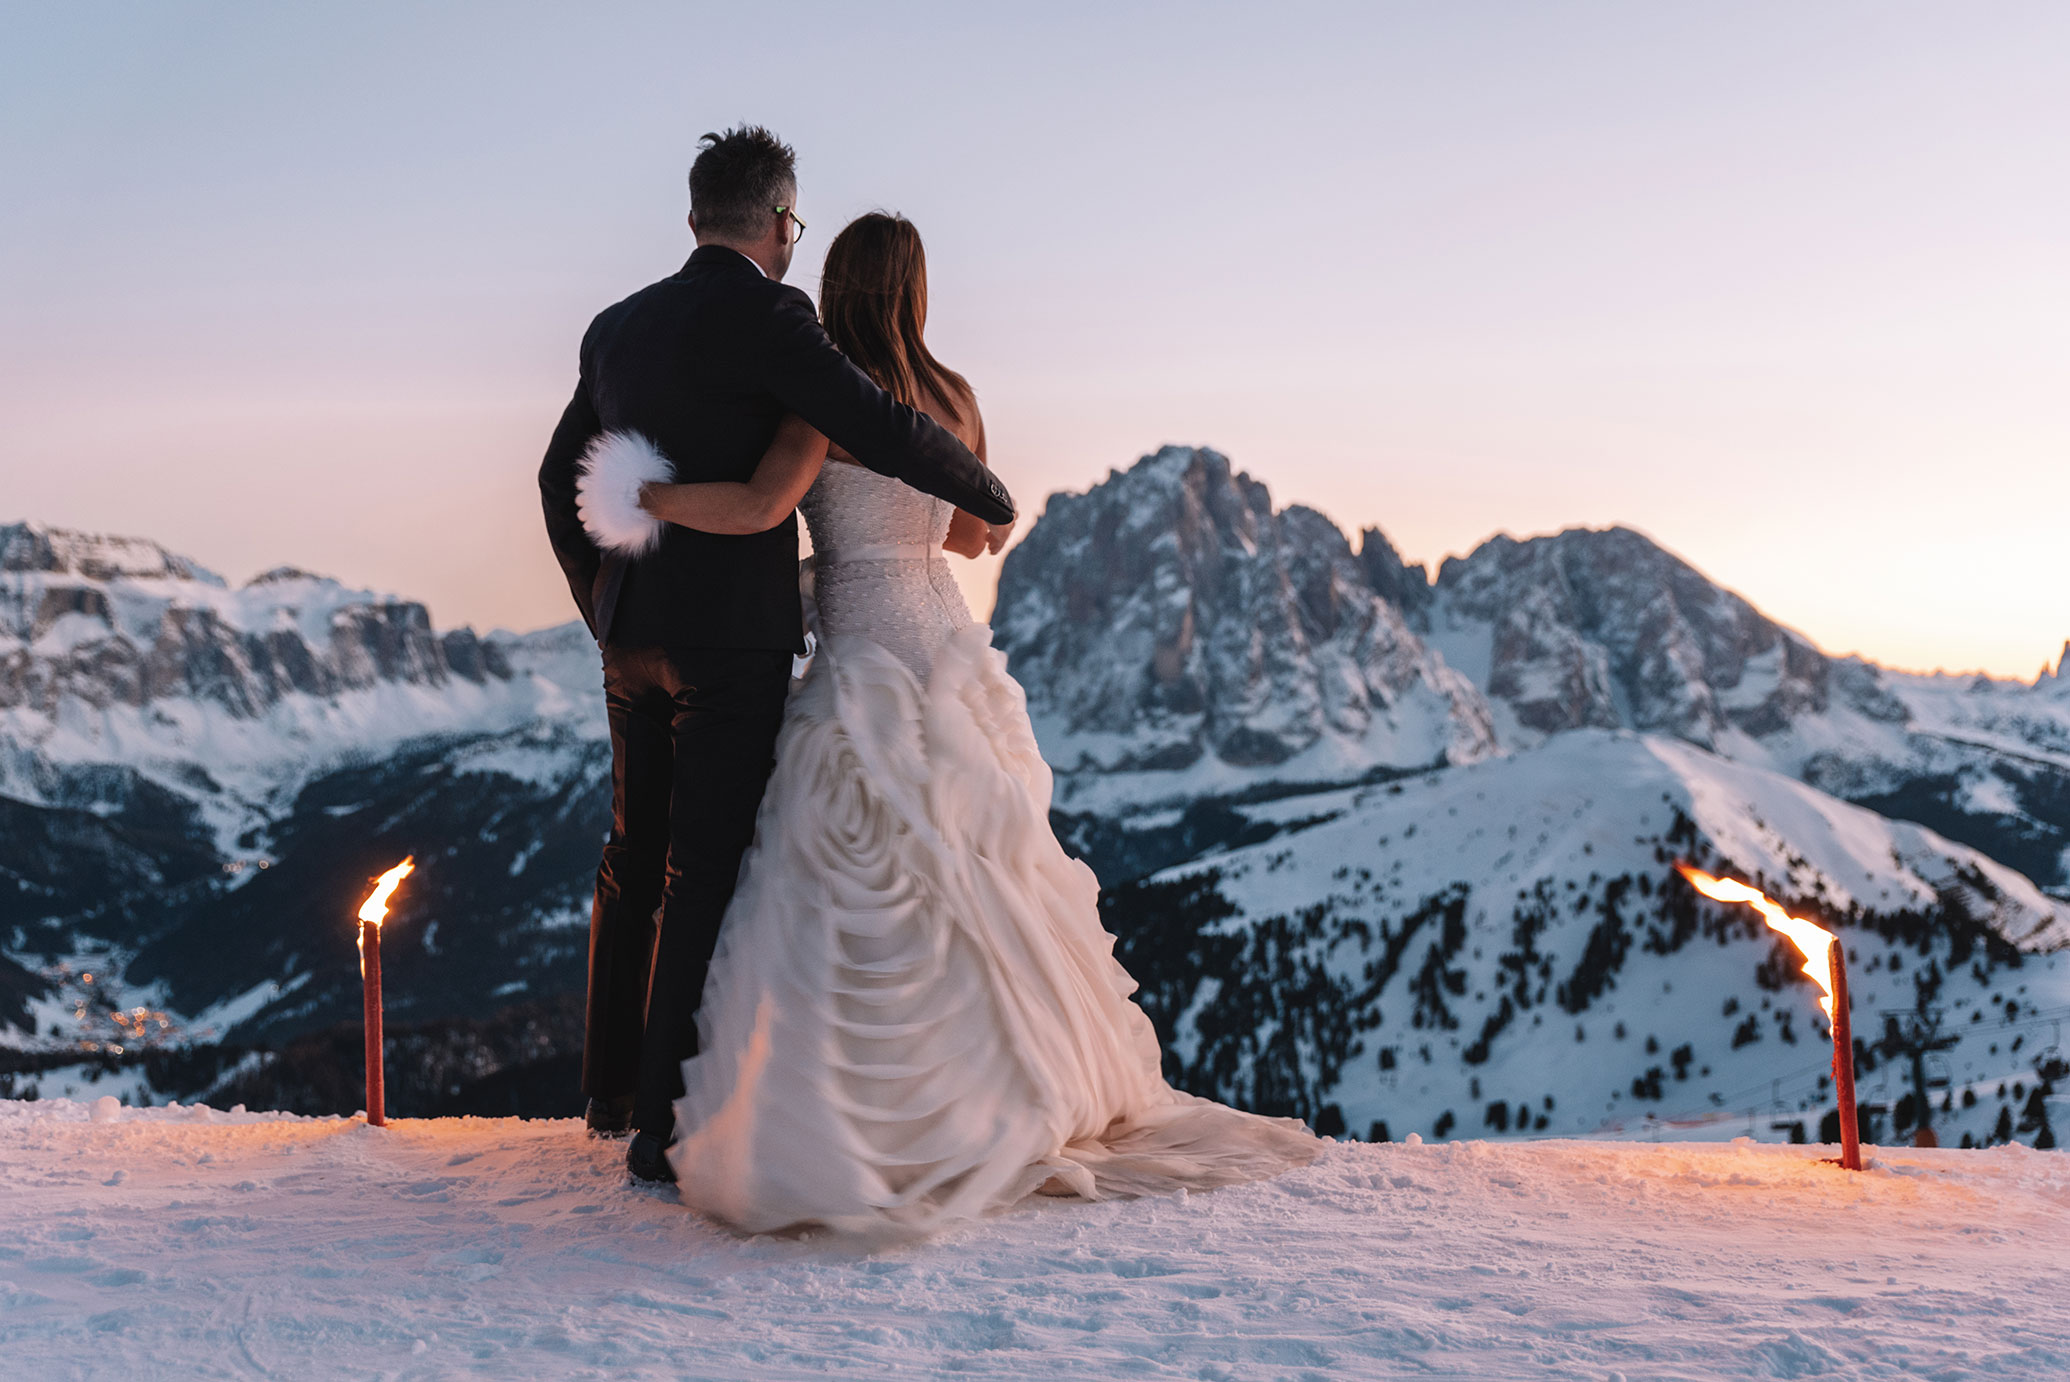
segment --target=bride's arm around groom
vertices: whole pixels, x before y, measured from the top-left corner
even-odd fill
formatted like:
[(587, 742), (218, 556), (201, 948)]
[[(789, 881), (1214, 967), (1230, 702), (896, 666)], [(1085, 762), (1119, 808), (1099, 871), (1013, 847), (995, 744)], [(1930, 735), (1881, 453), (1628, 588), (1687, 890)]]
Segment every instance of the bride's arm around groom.
[[(744, 482), (648, 483), (639, 490), (639, 507), (661, 521), (712, 534), (745, 535), (770, 530), (796, 509), (830, 455), (827, 437), (795, 414), (786, 416), (750, 480)], [(956, 509), (944, 549), (969, 558), (1001, 550), (1012, 530), (1012, 524), (990, 524), (963, 510)], [(975, 420), (974, 431), (929, 407), (928, 414), (960, 437), (982, 461), (988, 461), (982, 423), (973, 403), (969, 410)]]
[[(692, 481), (747, 481), (786, 414), (799, 417), (865, 467), (945, 501), (991, 524), (1010, 525), (1016, 513), (1007, 489), (958, 437), (872, 380), (831, 342), (808, 295), (780, 282), (795, 242), (785, 215), (772, 215), (758, 237), (699, 235), (700, 245), (682, 270), (600, 313), (583, 339), (578, 384), (540, 465), (539, 480), (549, 537), (580, 609), (600, 642), (610, 635), (625, 564), (600, 548), (583, 529), (578, 492), (583, 458), (600, 438), (627, 439), (655, 455), (647, 477)], [(778, 554), (773, 546), (742, 570), (744, 551), (670, 539), (664, 567), (724, 565), (722, 585), (777, 588)], [(710, 590), (709, 572), (683, 571), (681, 581), (660, 575), (645, 579), (650, 595)], [(711, 641), (739, 643), (739, 630), (719, 630)]]

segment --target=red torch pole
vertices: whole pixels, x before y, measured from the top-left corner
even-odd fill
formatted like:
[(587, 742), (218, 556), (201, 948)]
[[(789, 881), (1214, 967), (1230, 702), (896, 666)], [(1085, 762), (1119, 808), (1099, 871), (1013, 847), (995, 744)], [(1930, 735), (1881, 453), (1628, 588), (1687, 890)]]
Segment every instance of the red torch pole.
[(1833, 1064), (1842, 1144), (1841, 1167), (1857, 1172), (1862, 1169), (1859, 1138), (1849, 998), (1844, 947), (1837, 935), (1830, 944), (1830, 963), (1833, 979)]
[(358, 936), (363, 984), (363, 1025), (365, 1052), (366, 1114), (369, 1126), (385, 1126), (385, 1103), (383, 1057), (383, 1010), (380, 938), (389, 900), (403, 879), (414, 870), (414, 855), (383, 874), (359, 910), (360, 931)]
[[(1857, 1121), (1850, 1005), (1842, 938), (1815, 923), (1792, 916), (1766, 895), (1744, 882), (1718, 878), (1685, 864), (1677, 870), (1698, 893), (1715, 901), (1747, 904), (1759, 912), (1770, 929), (1788, 938), (1805, 959), (1802, 972), (1819, 984), (1829, 998), (1833, 1044), (1833, 1074), (1837, 1097), (1842, 1149), (1839, 1165), (1854, 1172), (1862, 1169)], [(1823, 943), (1826, 962), (1823, 974), (1817, 960)]]
[(370, 1126), (385, 1126), (384, 1052), (380, 925), (361, 921), (361, 942), (363, 978), (366, 1118)]

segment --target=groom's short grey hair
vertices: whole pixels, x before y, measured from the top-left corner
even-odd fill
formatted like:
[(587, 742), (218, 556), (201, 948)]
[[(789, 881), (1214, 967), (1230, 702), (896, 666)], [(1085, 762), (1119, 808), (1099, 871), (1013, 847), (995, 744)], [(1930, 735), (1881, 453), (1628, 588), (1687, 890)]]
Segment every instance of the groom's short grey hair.
[(762, 233), (777, 205), (788, 205), (795, 196), (795, 151), (760, 125), (741, 125), (722, 133), (706, 133), (688, 177), (692, 214), (701, 233), (754, 238)]

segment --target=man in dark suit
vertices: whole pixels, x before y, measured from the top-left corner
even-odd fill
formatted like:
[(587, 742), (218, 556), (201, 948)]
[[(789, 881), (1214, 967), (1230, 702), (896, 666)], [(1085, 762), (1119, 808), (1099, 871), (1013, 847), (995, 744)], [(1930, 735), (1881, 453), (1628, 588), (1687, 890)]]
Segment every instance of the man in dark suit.
[(633, 1132), (627, 1167), (642, 1180), (673, 1179), (665, 1159), (684, 1060), (696, 1051), (696, 1015), (716, 937), (772, 766), (793, 654), (803, 650), (795, 514), (765, 533), (726, 537), (670, 527), (652, 552), (631, 560), (599, 550), (577, 517), (577, 463), (604, 431), (641, 433), (672, 461), (678, 481), (748, 480), (786, 413), (797, 413), (861, 463), (994, 523), (1011, 523), (1015, 510), (1003, 485), (951, 434), (878, 388), (828, 341), (806, 294), (780, 284), (799, 234), (793, 152), (764, 129), (748, 126), (705, 138), (689, 177), (692, 227), (698, 246), (682, 270), (600, 313), (582, 341), (579, 381), (538, 474), (549, 538), (585, 620), (600, 645), (613, 754), (613, 822), (597, 875), (592, 915), (583, 1081), (592, 1133)]

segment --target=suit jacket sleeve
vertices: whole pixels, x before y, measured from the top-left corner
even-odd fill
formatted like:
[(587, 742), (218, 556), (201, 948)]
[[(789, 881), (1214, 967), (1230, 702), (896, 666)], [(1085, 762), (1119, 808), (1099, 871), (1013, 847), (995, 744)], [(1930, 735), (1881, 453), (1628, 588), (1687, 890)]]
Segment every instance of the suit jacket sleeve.
[(782, 288), (764, 361), (765, 386), (788, 408), (813, 425), (870, 470), (898, 479), (991, 523), (1011, 523), (1015, 516), (1014, 502), (999, 479), (956, 438), (917, 409), (903, 405), (869, 379), (832, 344), (821, 327), (808, 297), (794, 289)]
[(587, 447), (603, 429), (590, 398), (586, 367), (547, 448), (538, 476), (548, 538), (587, 627), (595, 637), (599, 628), (593, 597), (603, 555), (582, 526), (577, 510), (577, 466)]

